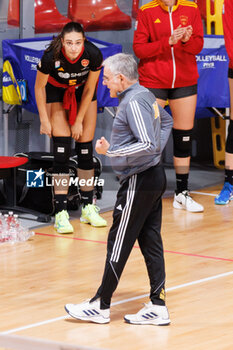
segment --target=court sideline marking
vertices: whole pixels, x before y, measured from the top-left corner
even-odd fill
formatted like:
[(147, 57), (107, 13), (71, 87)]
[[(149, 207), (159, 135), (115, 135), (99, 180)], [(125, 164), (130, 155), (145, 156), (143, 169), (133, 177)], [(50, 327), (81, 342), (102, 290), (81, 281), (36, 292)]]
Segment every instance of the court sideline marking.
[[(167, 292), (187, 287), (214, 280), (216, 279), (233, 275), (233, 271), (229, 271), (229, 272), (222, 273), (214, 276), (208, 277), (194, 281), (182, 284), (172, 287), (166, 289), (166, 293)], [(61, 320), (66, 319), (71, 317), (68, 315), (51, 319), (28, 325), (2, 332), (0, 332), (0, 335), (9, 334), (40, 326), (51, 323)], [(112, 303), (111, 306), (114, 306), (126, 303), (143, 298), (149, 296), (149, 294), (144, 294), (136, 297), (131, 297), (133, 298), (126, 299)]]
[[(43, 349), (50, 350), (101, 350), (100, 348), (83, 346), (77, 345), (68, 344), (68, 343), (54, 341), (41, 339), (39, 338), (26, 337), (14, 335), (9, 335), (1, 334), (0, 332), (0, 342), (1, 350), (3, 345), (5, 350), (6, 349), (29, 350), (45, 350)], [(107, 350), (106, 347), (105, 349), (101, 349), (103, 350)]]
[[(227, 261), (233, 262), (233, 259), (227, 258), (218, 257), (202, 255), (198, 254), (189, 253), (172, 251), (170, 250), (164, 250), (165, 254), (166, 253), (181, 255), (195, 257), (203, 258), (208, 259), (216, 260)], [(56, 238), (71, 239), (79, 241), (104, 244), (106, 245), (108, 243), (105, 241), (101, 241), (88, 239), (75, 237), (57, 235), (55, 234), (39, 233), (35, 233), (36, 235), (54, 237)], [(134, 246), (134, 248), (139, 249), (139, 246)]]
[(190, 191), (190, 193), (198, 194), (208, 196), (212, 196), (216, 197), (218, 195), (216, 194), (209, 193), (194, 191)]

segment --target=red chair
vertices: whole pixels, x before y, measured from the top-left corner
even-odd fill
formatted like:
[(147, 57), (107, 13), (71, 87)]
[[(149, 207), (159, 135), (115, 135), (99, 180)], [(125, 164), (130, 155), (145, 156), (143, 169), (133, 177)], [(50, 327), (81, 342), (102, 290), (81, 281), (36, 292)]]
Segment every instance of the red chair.
[(90, 0), (69, 0), (68, 11), (68, 17), (74, 21), (76, 21), (82, 24), (85, 31), (113, 30), (131, 29), (131, 17), (122, 12), (119, 8), (115, 0), (100, 0), (96, 1)]
[(19, 24), (19, 20), (20, 6), (19, 0), (13, 1), (14, 0), (9, 0), (8, 7), (8, 12), (7, 23), (10, 25), (17, 26), (18, 28)]
[[(57, 8), (54, 0), (35, 0), (34, 4), (35, 8), (35, 33), (44, 33), (59, 32), (66, 23), (70, 22), (70, 19), (60, 14)], [(8, 9), (8, 21), (7, 19), (8, 25), (19, 26), (19, 15), (20, 11), (19, 0), (9, 0)]]
[(33, 210), (26, 208), (17, 206), (17, 202), (16, 179), (16, 168), (28, 162), (28, 158), (24, 157), (16, 157), (0, 156), (0, 179), (4, 179), (5, 184), (6, 198), (6, 204), (0, 205), (0, 211), (11, 211), (16, 212), (27, 213), (35, 216), (37, 221), (44, 222), (49, 222), (52, 218), (48, 215), (42, 214)]

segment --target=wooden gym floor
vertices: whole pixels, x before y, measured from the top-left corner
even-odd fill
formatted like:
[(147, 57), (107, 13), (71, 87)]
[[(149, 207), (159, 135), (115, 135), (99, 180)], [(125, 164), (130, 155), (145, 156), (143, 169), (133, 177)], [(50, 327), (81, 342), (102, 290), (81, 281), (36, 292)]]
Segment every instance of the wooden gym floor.
[[(233, 349), (233, 249), (233, 202), (225, 206), (214, 206), (214, 194), (218, 194), (221, 185), (201, 190), (201, 194), (194, 193), (193, 197), (205, 206), (205, 213), (190, 213), (172, 209), (172, 198), (163, 199), (163, 219), (162, 234), (164, 243), (167, 279), (166, 285), (167, 295), (167, 304), (171, 319), (171, 325), (165, 327), (129, 325), (123, 322), (124, 314), (137, 312), (148, 299), (149, 284), (144, 262), (137, 243), (132, 252), (112, 301), (111, 322), (105, 325), (87, 323), (70, 318), (64, 311), (64, 303), (77, 303), (93, 296), (101, 280), (105, 259), (108, 228), (93, 228), (74, 219), (75, 234), (69, 235), (58, 235), (53, 227), (49, 226), (36, 230), (36, 235), (26, 242), (12, 245), (4, 244), (0, 246), (0, 297), (1, 305), (0, 328), (0, 349), (46, 349), (76, 349), (89, 348), (133, 350), (137, 349), (194, 350), (228, 350)], [(111, 226), (111, 211), (103, 214)]]

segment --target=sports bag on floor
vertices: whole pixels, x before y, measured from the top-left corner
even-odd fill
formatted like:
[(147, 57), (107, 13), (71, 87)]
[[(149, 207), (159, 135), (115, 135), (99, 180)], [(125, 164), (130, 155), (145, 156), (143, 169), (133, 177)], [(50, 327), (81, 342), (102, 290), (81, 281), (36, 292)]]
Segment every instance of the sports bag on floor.
[[(54, 190), (52, 184), (52, 169), (54, 156), (53, 153), (45, 152), (31, 152), (27, 153), (18, 153), (14, 155), (16, 156), (28, 157), (29, 161), (25, 164), (17, 169), (17, 204), (20, 206), (32, 209), (50, 215), (54, 214), (55, 209), (54, 200)], [(67, 196), (67, 210), (78, 210), (81, 203), (81, 198), (78, 185), (75, 179), (77, 176), (78, 161), (76, 156), (69, 158), (69, 174), (72, 179)], [(100, 159), (94, 156), (93, 158), (94, 164), (94, 176), (99, 177), (102, 170), (102, 165)], [(103, 188), (97, 184), (94, 189), (94, 194), (97, 199), (101, 199)]]

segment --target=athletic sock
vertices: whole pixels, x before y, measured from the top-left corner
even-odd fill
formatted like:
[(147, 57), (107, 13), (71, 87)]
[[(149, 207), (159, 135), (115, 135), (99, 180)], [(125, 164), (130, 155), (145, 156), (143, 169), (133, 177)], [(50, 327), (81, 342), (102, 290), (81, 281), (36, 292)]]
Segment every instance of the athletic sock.
[(92, 204), (93, 202), (93, 190), (89, 191), (84, 191), (80, 190), (81, 198), (82, 202), (84, 207), (89, 204)]
[(227, 169), (225, 169), (225, 182), (229, 182), (232, 186), (233, 184), (233, 170)]
[(185, 174), (176, 174), (176, 192), (175, 190), (176, 195), (180, 193), (185, 190), (187, 190), (188, 186), (188, 181), (189, 173)]
[(63, 210), (67, 210), (67, 195), (61, 194), (56, 194), (54, 195), (55, 203), (55, 212), (57, 213)]

